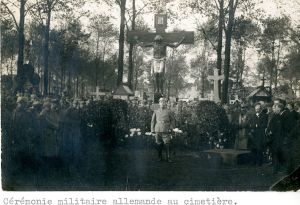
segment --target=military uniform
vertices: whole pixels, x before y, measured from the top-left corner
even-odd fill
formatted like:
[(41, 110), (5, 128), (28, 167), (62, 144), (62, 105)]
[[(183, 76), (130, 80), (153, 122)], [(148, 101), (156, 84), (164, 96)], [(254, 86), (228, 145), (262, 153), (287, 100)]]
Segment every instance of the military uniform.
[(153, 114), (151, 122), (151, 132), (154, 132), (158, 151), (159, 159), (162, 160), (162, 152), (163, 146), (165, 143), (166, 147), (167, 160), (170, 161), (170, 149), (171, 135), (171, 131), (174, 127), (174, 121), (175, 123), (174, 117), (171, 111), (165, 108), (163, 109), (159, 108), (161, 109), (156, 110)]
[(171, 111), (167, 109), (158, 109), (160, 110), (156, 110), (153, 114), (151, 122), (151, 132), (157, 133), (156, 134), (156, 142), (157, 144), (166, 143), (164, 144), (170, 143), (170, 133), (174, 126), (174, 117)]

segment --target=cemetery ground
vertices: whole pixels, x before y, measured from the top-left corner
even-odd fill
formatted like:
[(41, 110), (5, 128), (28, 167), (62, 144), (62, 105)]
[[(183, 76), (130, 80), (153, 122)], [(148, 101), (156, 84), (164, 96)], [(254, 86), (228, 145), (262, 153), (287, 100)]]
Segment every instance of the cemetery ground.
[[(18, 174), (14, 176), (14, 182), (5, 187), (6, 190), (23, 191), (130, 191), (268, 191), (271, 185), (283, 177), (283, 172), (276, 175), (272, 175), (272, 167), (270, 163), (266, 163), (261, 167), (257, 167), (249, 163), (245, 163), (234, 165), (225, 165), (221, 163), (220, 158), (216, 157), (208, 157), (199, 151), (176, 150), (172, 157), (175, 162), (169, 163), (165, 161), (158, 162), (156, 150), (152, 147), (140, 149), (133, 149), (119, 148), (114, 150), (109, 153), (105, 150), (101, 150), (96, 143), (90, 143), (89, 149), (85, 150), (85, 156), (80, 162), (78, 167), (69, 172), (60, 160), (49, 161), (45, 164), (40, 166), (37, 171), (32, 171), (31, 167), (26, 167)], [(96, 148), (99, 152), (95, 152)]]

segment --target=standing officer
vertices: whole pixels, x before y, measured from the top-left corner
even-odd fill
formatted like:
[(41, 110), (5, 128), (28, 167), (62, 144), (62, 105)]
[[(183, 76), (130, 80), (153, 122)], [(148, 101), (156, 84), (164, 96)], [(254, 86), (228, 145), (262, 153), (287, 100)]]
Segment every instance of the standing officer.
[(171, 131), (174, 127), (174, 121), (175, 123), (174, 117), (172, 113), (168, 108), (167, 110), (167, 103), (165, 98), (160, 98), (159, 100), (159, 104), (160, 108), (158, 110), (154, 111), (151, 122), (151, 133), (155, 133), (155, 137), (158, 151), (159, 161), (162, 161), (162, 152), (164, 144), (165, 144), (166, 150), (166, 157), (168, 162), (172, 162), (170, 158), (170, 149), (171, 135)]

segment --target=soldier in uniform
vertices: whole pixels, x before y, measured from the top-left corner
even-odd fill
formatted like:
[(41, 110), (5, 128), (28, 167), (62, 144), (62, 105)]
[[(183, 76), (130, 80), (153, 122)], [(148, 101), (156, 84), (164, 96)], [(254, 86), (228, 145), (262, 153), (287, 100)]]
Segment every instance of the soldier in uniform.
[(155, 135), (155, 136), (157, 147), (158, 152), (159, 160), (162, 161), (162, 151), (165, 144), (166, 150), (166, 157), (168, 162), (171, 162), (170, 155), (171, 132), (171, 131), (174, 127), (174, 121), (175, 123), (174, 117), (172, 113), (168, 108), (167, 110), (167, 103), (165, 98), (160, 98), (159, 100), (159, 104), (160, 108), (154, 112), (152, 117), (151, 124), (151, 132), (156, 134)]

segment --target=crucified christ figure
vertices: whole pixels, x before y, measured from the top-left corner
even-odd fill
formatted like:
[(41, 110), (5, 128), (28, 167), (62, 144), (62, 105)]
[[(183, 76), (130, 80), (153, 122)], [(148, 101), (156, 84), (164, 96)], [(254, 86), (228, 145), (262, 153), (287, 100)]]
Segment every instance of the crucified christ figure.
[(179, 42), (173, 43), (168, 43), (163, 41), (163, 37), (160, 35), (156, 35), (153, 42), (147, 43), (138, 42), (138, 38), (136, 35), (135, 39), (138, 43), (139, 46), (144, 47), (153, 47), (153, 59), (151, 69), (151, 75), (154, 76), (155, 84), (154, 82), (155, 88), (155, 92), (158, 93), (163, 94), (164, 75), (166, 71), (165, 67), (167, 47), (176, 48), (181, 44), (185, 38), (185, 36), (183, 36), (181, 40)]

